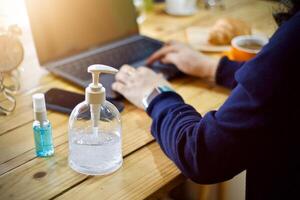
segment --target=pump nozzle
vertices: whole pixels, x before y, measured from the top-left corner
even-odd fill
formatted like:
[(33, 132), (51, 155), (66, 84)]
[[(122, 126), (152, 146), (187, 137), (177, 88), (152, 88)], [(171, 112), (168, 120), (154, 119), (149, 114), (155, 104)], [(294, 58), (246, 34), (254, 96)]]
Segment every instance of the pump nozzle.
[(85, 96), (86, 94), (86, 100), (90, 105), (90, 110), (92, 122), (93, 130), (94, 134), (98, 134), (98, 121), (100, 118), (100, 108), (101, 106), (104, 102), (106, 98), (105, 95), (105, 88), (99, 82), (99, 77), (100, 73), (105, 73), (114, 74), (118, 72), (118, 70), (114, 68), (104, 65), (98, 64), (96, 64), (89, 66), (87, 72), (92, 73), (92, 77), (93, 81), (86, 89)]
[(99, 76), (101, 73), (114, 74), (118, 72), (118, 70), (112, 67), (104, 65), (99, 64), (95, 64), (90, 66), (89, 66), (87, 71), (90, 73), (92, 73), (92, 77), (93, 81), (92, 82), (86, 89), (86, 99), (89, 104), (102, 104), (105, 100), (105, 88), (99, 82)]
[(92, 73), (93, 82), (93, 86), (97, 87), (99, 83), (99, 77), (100, 73), (114, 74), (118, 72), (118, 70), (109, 66), (97, 64), (95, 64), (88, 67), (88, 72), (91, 73)]

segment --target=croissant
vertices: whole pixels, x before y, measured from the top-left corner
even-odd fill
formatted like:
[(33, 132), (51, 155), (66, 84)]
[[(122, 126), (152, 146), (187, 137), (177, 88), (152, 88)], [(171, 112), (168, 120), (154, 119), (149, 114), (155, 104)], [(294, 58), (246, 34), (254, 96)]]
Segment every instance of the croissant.
[(217, 21), (211, 30), (209, 34), (209, 38), (208, 40), (211, 44), (218, 45), (225, 45), (230, 44), (231, 40), (236, 36), (241, 35), (247, 35), (251, 34), (251, 27), (245, 22), (240, 20), (229, 18), (222, 18)]

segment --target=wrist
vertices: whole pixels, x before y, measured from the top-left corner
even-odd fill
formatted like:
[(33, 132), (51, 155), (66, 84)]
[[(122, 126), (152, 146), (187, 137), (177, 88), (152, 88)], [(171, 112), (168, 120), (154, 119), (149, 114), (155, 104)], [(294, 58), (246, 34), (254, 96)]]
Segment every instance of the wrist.
[(199, 68), (201, 69), (202, 66), (203, 70), (199, 70), (198, 73), (200, 78), (204, 78), (209, 80), (211, 81), (215, 80), (216, 73), (220, 59), (220, 58), (215, 59), (215, 58), (206, 57), (204, 61), (203, 59), (202, 62)]
[(153, 89), (147, 94), (143, 97), (142, 102), (143, 105), (145, 110), (147, 110), (147, 108), (148, 108), (150, 104), (156, 96), (160, 95), (162, 93), (170, 92), (174, 92), (174, 90), (170, 87), (167, 85), (162, 85), (164, 86), (160, 86), (156, 87)]
[(216, 76), (217, 69), (220, 61), (220, 58), (216, 58), (218, 59), (212, 59), (208, 68), (208, 72), (207, 79), (211, 80), (209, 81), (214, 81)]

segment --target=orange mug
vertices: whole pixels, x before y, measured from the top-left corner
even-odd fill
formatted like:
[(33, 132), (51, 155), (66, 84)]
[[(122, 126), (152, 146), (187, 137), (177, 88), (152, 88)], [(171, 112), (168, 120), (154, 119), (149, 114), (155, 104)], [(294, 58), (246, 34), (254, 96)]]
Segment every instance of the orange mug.
[(262, 48), (264, 45), (268, 43), (268, 39), (264, 37), (260, 36), (252, 35), (241, 35), (243, 36), (238, 36), (233, 38), (231, 42), (231, 49), (229, 52), (225, 52), (225, 56), (226, 54), (231, 60), (240, 61), (245, 61), (249, 60), (255, 56)]

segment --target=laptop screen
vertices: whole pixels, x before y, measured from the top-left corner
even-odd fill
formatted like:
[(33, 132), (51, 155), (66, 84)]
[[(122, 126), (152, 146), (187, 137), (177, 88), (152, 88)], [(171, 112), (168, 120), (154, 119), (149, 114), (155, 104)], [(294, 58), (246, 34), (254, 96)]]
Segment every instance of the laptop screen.
[(73, 55), (77, 54), (83, 51), (98, 47), (104, 44), (131, 36), (138, 33), (138, 27), (136, 21), (136, 15), (132, 0), (41, 0), (26, 0), (26, 5), (35, 44), (40, 63), (43, 64)]

